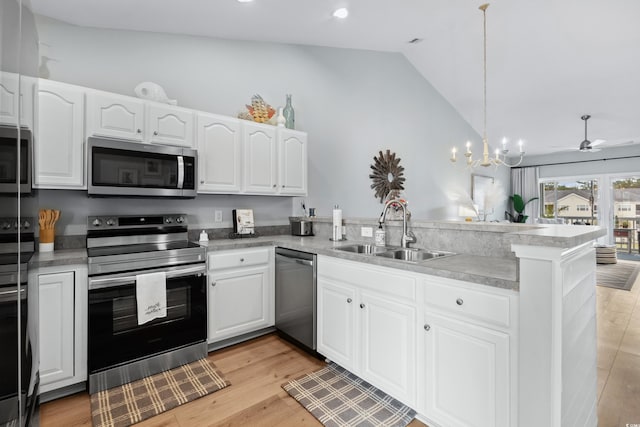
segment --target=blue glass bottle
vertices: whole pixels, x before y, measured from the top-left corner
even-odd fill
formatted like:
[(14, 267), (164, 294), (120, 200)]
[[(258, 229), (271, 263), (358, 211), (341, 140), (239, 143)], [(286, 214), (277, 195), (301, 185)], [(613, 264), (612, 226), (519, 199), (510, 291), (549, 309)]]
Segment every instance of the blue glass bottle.
[(295, 127), (295, 115), (294, 110), (291, 103), (291, 95), (287, 93), (286, 98), (286, 104), (283, 111), (283, 114), (285, 118), (285, 127), (290, 129), (294, 129)]

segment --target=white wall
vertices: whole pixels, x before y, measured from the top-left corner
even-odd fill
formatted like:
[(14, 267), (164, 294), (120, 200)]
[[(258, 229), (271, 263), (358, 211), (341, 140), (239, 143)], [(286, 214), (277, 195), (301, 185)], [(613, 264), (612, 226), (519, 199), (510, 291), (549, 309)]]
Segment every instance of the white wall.
[[(309, 194), (306, 207), (315, 207), (318, 215), (328, 215), (334, 204), (340, 204), (346, 217), (376, 217), (382, 207), (370, 187), (370, 165), (378, 151), (389, 149), (397, 153), (405, 167), (406, 187), (405, 194), (414, 218), (425, 219), (454, 218), (458, 207), (447, 198), (451, 191), (470, 190), (470, 175), (462, 164), (454, 165), (447, 160), (454, 144), (461, 148), (464, 141), (472, 138), (478, 151), (480, 138), (459, 115), (412, 66), (401, 54), (356, 50), (249, 42), (164, 34), (109, 30), (79, 27), (40, 17), (38, 23), (41, 41), (46, 44), (41, 53), (56, 60), (49, 64), (50, 79), (131, 95), (135, 86), (142, 81), (152, 81), (162, 85), (170, 98), (176, 98), (181, 106), (235, 116), (256, 92), (275, 107), (284, 104), (286, 92), (293, 94), (297, 128), (309, 133)], [(251, 203), (267, 212), (280, 207), (281, 199), (237, 196)], [(508, 191), (508, 171), (501, 167), (497, 177)], [(205, 205), (218, 203), (218, 197), (199, 198), (196, 203), (204, 209)], [(298, 202), (290, 200), (290, 212), (296, 213)], [(494, 175), (494, 170), (482, 170), (483, 174)]]

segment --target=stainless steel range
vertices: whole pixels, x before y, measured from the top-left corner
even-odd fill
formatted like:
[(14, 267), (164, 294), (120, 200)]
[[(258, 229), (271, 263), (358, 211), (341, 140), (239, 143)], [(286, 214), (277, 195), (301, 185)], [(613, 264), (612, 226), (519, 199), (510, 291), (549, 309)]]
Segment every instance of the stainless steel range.
[[(139, 216), (100, 216), (88, 218), (87, 244), (89, 281), (88, 289), (89, 299), (88, 350), (89, 392), (94, 393), (202, 358), (206, 356), (207, 317), (205, 248), (187, 240), (187, 216), (183, 214)], [(144, 323), (140, 319), (137, 306), (138, 288), (144, 278), (153, 276), (157, 278), (159, 272), (166, 287), (166, 315)]]
[(36, 282), (29, 284), (27, 278), (27, 267), (34, 250), (33, 219), (23, 217), (21, 222), (14, 218), (0, 218), (0, 425), (21, 425), (27, 426), (39, 424), (34, 419), (37, 415), (39, 387), (39, 380), (37, 356), (38, 348), (38, 290)]

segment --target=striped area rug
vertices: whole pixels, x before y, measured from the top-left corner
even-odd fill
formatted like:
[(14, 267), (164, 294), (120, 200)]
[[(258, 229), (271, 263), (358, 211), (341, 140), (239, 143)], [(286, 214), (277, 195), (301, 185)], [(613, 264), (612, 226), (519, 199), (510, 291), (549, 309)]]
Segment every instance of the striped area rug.
[(640, 262), (634, 261), (630, 261), (618, 260), (617, 264), (598, 264), (596, 270), (597, 279), (596, 280), (597, 285), (630, 291), (640, 271)]
[(415, 416), (415, 411), (384, 393), (348, 371), (333, 363), (322, 369), (286, 383), (282, 387), (308, 411), (326, 427), (366, 427), (370, 426), (405, 427)]
[(91, 395), (91, 403), (92, 421), (94, 427), (126, 427), (226, 387), (230, 384), (213, 363), (206, 359), (203, 359), (129, 383), (100, 392)]

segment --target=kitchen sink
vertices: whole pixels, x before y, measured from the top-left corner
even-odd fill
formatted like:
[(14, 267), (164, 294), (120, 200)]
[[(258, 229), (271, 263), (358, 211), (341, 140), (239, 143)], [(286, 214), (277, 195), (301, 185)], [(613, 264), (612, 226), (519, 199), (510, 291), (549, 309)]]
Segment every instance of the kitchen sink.
[(379, 254), (388, 250), (389, 248), (385, 247), (377, 246), (369, 244), (354, 244), (350, 245), (347, 245), (335, 248), (337, 250), (348, 252), (363, 254)]
[(377, 256), (410, 262), (416, 262), (453, 255), (455, 254), (451, 252), (416, 249), (410, 249), (397, 249), (375, 254)]
[(352, 244), (334, 248), (336, 250), (360, 254), (377, 256), (414, 263), (418, 262), (446, 256), (455, 255), (453, 252), (430, 250), (415, 248), (381, 247), (369, 244)]

